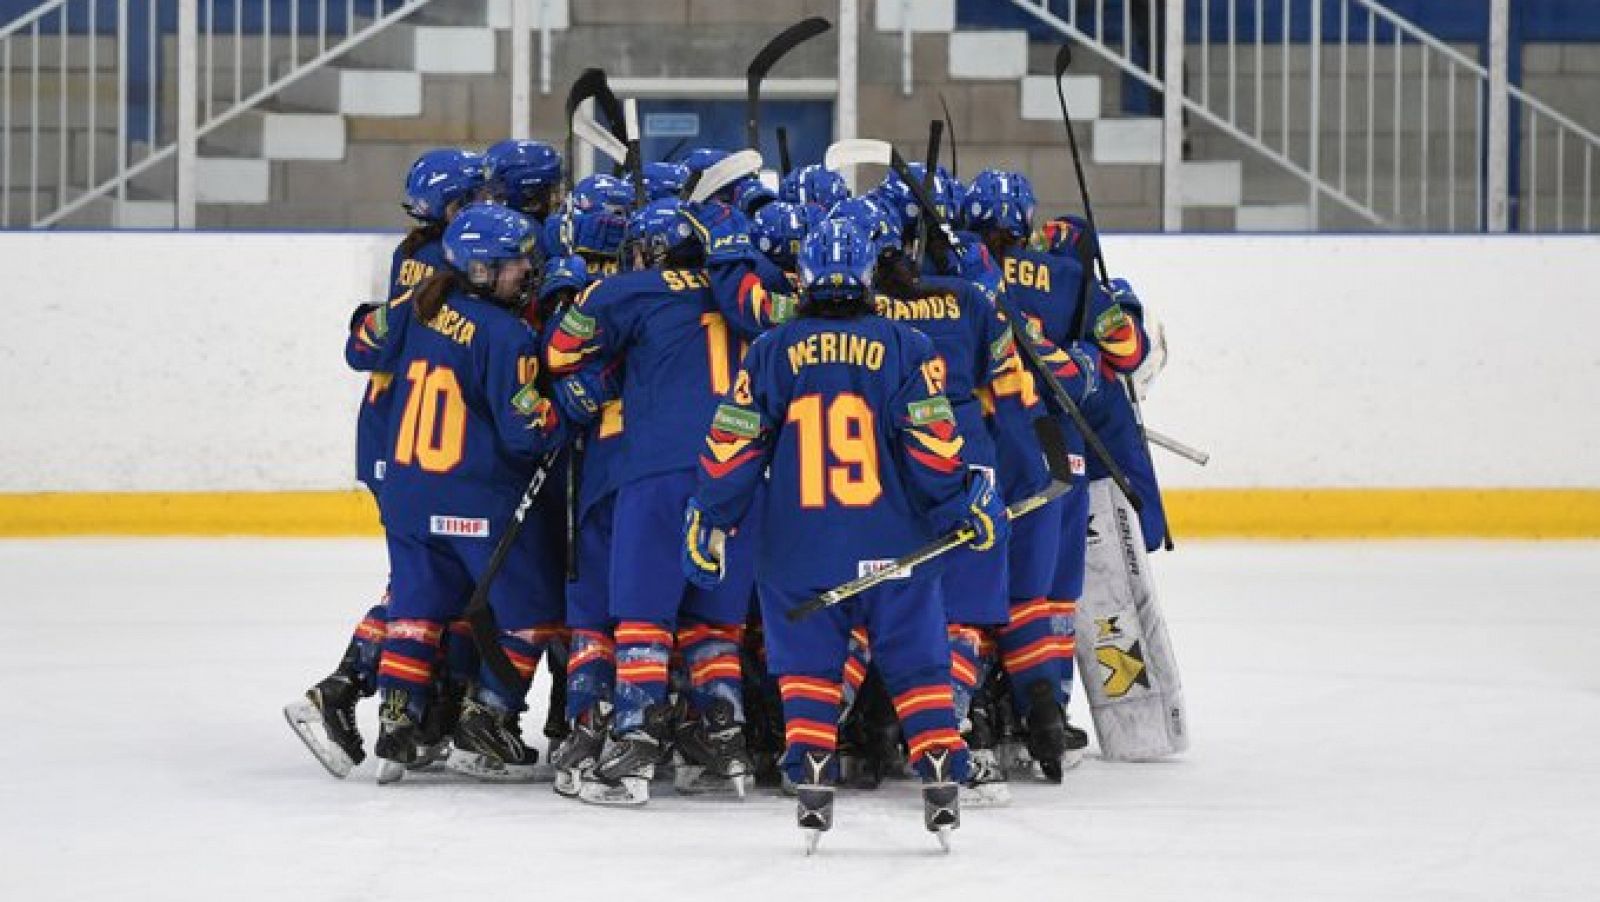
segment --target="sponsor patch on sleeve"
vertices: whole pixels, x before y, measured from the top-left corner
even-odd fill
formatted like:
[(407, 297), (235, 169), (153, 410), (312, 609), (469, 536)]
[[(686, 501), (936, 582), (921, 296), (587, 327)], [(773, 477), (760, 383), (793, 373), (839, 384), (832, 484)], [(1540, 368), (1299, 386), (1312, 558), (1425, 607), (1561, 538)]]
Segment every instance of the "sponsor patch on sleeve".
[(913, 402), (907, 406), (913, 425), (926, 425), (933, 422), (954, 420), (953, 411), (947, 399), (941, 396)]
[(744, 409), (728, 404), (718, 406), (713, 419), (713, 427), (743, 438), (757, 438), (761, 433), (761, 417), (757, 412)]
[(594, 318), (583, 313), (576, 305), (568, 309), (562, 319), (560, 327), (562, 331), (574, 337), (586, 340), (592, 338), (596, 331), (596, 324)]
[(1099, 315), (1095, 323), (1094, 334), (1096, 339), (1102, 340), (1110, 337), (1129, 325), (1129, 318), (1119, 305), (1114, 305)]
[(534, 384), (530, 383), (523, 386), (513, 397), (511, 403), (518, 412), (525, 416), (533, 416), (538, 410), (541, 398)]

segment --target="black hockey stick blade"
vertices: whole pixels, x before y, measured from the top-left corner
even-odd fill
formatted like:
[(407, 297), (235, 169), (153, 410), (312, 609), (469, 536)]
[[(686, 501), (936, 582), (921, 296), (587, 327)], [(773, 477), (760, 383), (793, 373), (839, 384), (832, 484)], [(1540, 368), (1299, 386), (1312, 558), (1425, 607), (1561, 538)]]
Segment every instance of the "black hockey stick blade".
[(607, 128), (619, 141), (626, 143), (628, 138), (625, 121), (625, 113), (623, 105), (612, 90), (603, 70), (599, 70), (601, 77), (595, 96), (596, 107), (606, 119)]
[(831, 23), (823, 17), (811, 17), (795, 24), (776, 36), (763, 47), (752, 60), (747, 69), (747, 146), (759, 149), (759, 107), (761, 84), (772, 67), (784, 56), (800, 44), (831, 29)]
[(938, 96), (949, 136), (950, 154), (951, 160), (950, 173), (953, 178), (959, 178), (959, 170), (957, 136), (954, 126), (954, 121), (944, 95), (941, 91)]
[(792, 161), (788, 141), (788, 133), (786, 127), (780, 125), (776, 130), (776, 134), (780, 164), (780, 175), (786, 177), (792, 170)]
[(573, 186), (574, 157), (576, 149), (576, 135), (572, 124), (575, 112), (583, 102), (597, 96), (599, 91), (606, 84), (606, 77), (602, 69), (591, 68), (583, 71), (571, 86), (565, 101), (565, 121), (568, 127), (565, 144), (564, 177), (565, 186), (569, 194)]
[(1070, 43), (1064, 41), (1058, 49), (1054, 61), (1054, 71), (1055, 77), (1058, 82), (1065, 71), (1070, 67), (1072, 59), (1072, 52)]

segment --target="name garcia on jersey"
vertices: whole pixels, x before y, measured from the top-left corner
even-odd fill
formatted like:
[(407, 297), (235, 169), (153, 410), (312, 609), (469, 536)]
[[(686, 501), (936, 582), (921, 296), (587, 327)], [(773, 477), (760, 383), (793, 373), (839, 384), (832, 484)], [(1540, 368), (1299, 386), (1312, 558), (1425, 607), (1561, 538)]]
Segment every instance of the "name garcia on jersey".
[(884, 362), (885, 348), (882, 342), (858, 335), (842, 332), (822, 332), (812, 334), (787, 346), (786, 353), (793, 374), (798, 374), (802, 368), (812, 365), (839, 364), (862, 367), (875, 371), (880, 370)]
[(430, 321), (426, 323), (427, 327), (440, 333), (460, 345), (470, 346), (476, 331), (477, 325), (446, 304), (441, 306), (437, 315)]

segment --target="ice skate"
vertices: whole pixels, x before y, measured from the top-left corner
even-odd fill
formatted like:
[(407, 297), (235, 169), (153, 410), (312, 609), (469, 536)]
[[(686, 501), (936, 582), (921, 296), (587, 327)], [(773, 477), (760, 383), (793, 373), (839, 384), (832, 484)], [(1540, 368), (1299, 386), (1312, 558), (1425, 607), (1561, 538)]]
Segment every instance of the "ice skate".
[(971, 753), (971, 772), (967, 781), (961, 784), (959, 795), (962, 804), (969, 807), (1004, 807), (1011, 804), (1012, 797), (1005, 772), (1000, 765), (999, 758), (993, 749), (973, 749)]
[(572, 724), (567, 736), (551, 753), (551, 763), (553, 770), (554, 792), (568, 798), (578, 797), (583, 778), (595, 767), (604, 746), (609, 718), (592, 712), (591, 715), (580, 718)]
[[(1068, 744), (1065, 715), (1061, 705), (1055, 699), (1049, 683), (1041, 680), (1029, 686), (1030, 707), (1026, 719), (1028, 753), (1038, 764), (1046, 781), (1054, 783), (1061, 783)], [(1077, 754), (1081, 760), (1081, 749)]]
[(283, 709), (286, 720), (311, 753), (334, 777), (342, 779), (366, 757), (355, 716), (355, 706), (360, 697), (359, 688), (350, 677), (336, 673), (326, 678), (307, 691), (303, 700), (292, 703)]
[(822, 834), (832, 828), (835, 791), (832, 779), (828, 773), (833, 758), (833, 754), (822, 752), (807, 752), (803, 766), (805, 771), (802, 782), (794, 786), (797, 799), (797, 824), (804, 833), (806, 855), (811, 856), (817, 848)]
[(533, 782), (537, 775), (538, 753), (522, 740), (519, 717), (516, 713), (500, 710), (484, 704), (469, 696), (463, 702), (461, 715), (454, 734), (455, 751), (450, 757), (448, 765), (451, 770), (488, 782)]
[(639, 727), (610, 738), (591, 772), (584, 778), (579, 791), (579, 799), (592, 804), (622, 806), (638, 806), (648, 803), (650, 795), (649, 783), (655, 776), (657, 764), (661, 762), (667, 736), (671, 728), (672, 710), (668, 704), (653, 705), (644, 712), (644, 723)]
[(380, 784), (388, 784), (401, 780), (407, 767), (419, 761), (417, 741), (420, 734), (418, 726), (408, 709), (410, 694), (402, 689), (387, 689), (382, 692), (379, 716), (380, 730), (375, 747), (375, 756), (380, 759), (377, 780)]
[(960, 786), (956, 783), (950, 771), (950, 750), (942, 748), (929, 751), (924, 758), (929, 771), (922, 787), (924, 807), (924, 823), (927, 830), (934, 833), (944, 851), (950, 852), (950, 834), (960, 826)]
[(677, 764), (674, 774), (674, 787), (677, 792), (689, 795), (731, 791), (741, 799), (745, 797), (753, 768), (746, 746), (743, 725), (736, 720), (733, 706), (725, 700), (715, 700), (701, 719), (679, 723), (676, 733)]

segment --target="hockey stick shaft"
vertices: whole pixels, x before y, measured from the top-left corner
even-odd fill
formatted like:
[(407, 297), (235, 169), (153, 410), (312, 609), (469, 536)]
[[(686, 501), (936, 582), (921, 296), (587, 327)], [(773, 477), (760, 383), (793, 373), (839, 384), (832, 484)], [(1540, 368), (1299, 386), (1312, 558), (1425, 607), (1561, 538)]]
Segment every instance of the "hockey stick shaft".
[(546, 453), (538, 462), (520, 501), (510, 517), (462, 614), (468, 624), (482, 659), (497, 680), (506, 688), (519, 686), (523, 679), (500, 644), (500, 629), (489, 601), (490, 588), (513, 548), (520, 533), (528, 512), (543, 486), (560, 453), (559, 449)]
[(829, 30), (832, 24), (823, 17), (811, 17), (794, 24), (770, 40), (755, 56), (747, 68), (746, 122), (748, 147), (759, 150), (759, 109), (762, 84), (771, 68), (783, 57), (800, 44)]
[(776, 135), (779, 154), (780, 168), (780, 175), (784, 177), (788, 176), (792, 170), (792, 162), (788, 140), (788, 132), (786, 127), (780, 126), (776, 128)]
[(940, 92), (938, 96), (946, 125), (949, 135), (950, 163), (950, 173), (952, 178), (959, 178), (959, 164), (957, 135), (954, 121), (944, 95)]
[[(925, 193), (931, 196), (945, 123), (941, 120), (930, 121), (922, 186)], [(916, 247), (913, 255), (916, 271), (920, 272), (926, 253), (933, 224), (930, 218), (925, 215), (920, 218), (919, 234)]]
[(1207, 465), (1210, 458), (1210, 453), (1194, 447), (1152, 429), (1146, 428), (1145, 434), (1150, 444), (1163, 449), (1177, 456), (1181, 457), (1201, 466)]
[[(822, 609), (833, 606), (893, 579), (901, 578), (914, 569), (964, 545), (977, 536), (971, 527), (960, 527), (895, 560), (886, 568), (843, 584), (805, 601), (786, 612), (785, 616), (791, 622), (796, 622)], [(1070, 484), (1054, 480), (1047, 488), (1008, 507), (1007, 511), (1009, 518), (1016, 519), (1034, 512), (1046, 506), (1072, 489)]]

